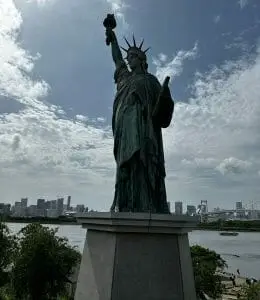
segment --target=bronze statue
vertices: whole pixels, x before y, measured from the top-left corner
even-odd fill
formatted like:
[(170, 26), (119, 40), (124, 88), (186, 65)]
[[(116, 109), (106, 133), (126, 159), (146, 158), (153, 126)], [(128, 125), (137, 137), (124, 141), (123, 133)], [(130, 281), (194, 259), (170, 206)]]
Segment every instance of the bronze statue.
[(133, 35), (133, 46), (125, 39), (128, 49), (121, 47), (126, 53), (126, 61), (124, 60), (118, 44), (116, 36), (113, 30), (116, 26), (116, 21), (113, 15), (109, 14), (103, 23), (106, 29), (106, 44), (111, 45), (112, 55), (116, 68), (114, 75), (115, 82), (117, 86), (117, 91), (114, 102), (113, 108), (112, 127), (114, 138), (114, 155), (117, 166), (114, 201), (111, 207), (111, 211), (118, 211), (162, 213), (169, 213), (166, 197), (164, 156), (162, 136), (161, 128), (168, 127), (171, 121), (174, 108), (174, 104), (168, 87), (169, 77), (166, 78), (162, 87), (154, 75), (148, 73), (148, 67), (146, 55), (147, 49), (142, 51), (143, 41), (138, 47)]

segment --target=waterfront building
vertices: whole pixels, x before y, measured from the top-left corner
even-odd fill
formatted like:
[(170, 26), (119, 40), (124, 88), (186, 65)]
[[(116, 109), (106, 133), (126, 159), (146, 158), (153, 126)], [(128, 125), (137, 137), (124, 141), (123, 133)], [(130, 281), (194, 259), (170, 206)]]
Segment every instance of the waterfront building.
[(175, 214), (178, 215), (182, 215), (183, 213), (183, 203), (181, 202), (175, 202)]
[(57, 201), (57, 212), (58, 216), (62, 215), (64, 210), (64, 198), (58, 198)]
[(187, 214), (188, 216), (192, 216), (196, 214), (196, 206), (192, 205), (187, 205)]

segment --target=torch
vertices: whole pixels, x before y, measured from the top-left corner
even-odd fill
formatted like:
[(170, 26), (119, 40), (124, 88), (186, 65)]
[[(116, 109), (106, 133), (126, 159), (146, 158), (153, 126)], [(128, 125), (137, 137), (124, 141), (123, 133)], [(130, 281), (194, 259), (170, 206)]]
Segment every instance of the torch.
[(109, 46), (111, 42), (112, 36), (113, 35), (109, 34), (115, 27), (116, 29), (116, 21), (114, 15), (115, 14), (107, 14), (107, 16), (103, 22), (103, 24), (106, 29), (107, 38), (106, 39), (106, 45)]

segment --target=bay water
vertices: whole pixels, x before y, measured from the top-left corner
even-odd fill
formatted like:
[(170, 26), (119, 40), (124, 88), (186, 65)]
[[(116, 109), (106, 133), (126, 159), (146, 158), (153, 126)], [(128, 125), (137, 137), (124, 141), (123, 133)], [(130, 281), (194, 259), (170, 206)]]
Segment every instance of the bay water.
[[(222, 258), (226, 260), (228, 267), (227, 272), (235, 273), (239, 268), (241, 276), (249, 277), (253, 277), (260, 280), (260, 232), (240, 232), (238, 236), (220, 236), (218, 231), (205, 231), (195, 230), (189, 234), (190, 245), (197, 244), (215, 251), (222, 256)], [(77, 247), (81, 252), (83, 251), (86, 234), (86, 229), (84, 229), (78, 225), (45, 225), (52, 228), (58, 228), (58, 235), (65, 237), (69, 240), (70, 244)], [(8, 223), (8, 226), (13, 233), (17, 233), (27, 224), (15, 223)]]

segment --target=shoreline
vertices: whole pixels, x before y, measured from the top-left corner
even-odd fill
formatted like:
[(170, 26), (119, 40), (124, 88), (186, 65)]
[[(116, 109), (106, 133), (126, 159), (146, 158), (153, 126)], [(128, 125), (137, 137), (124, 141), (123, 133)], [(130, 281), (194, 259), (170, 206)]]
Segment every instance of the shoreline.
[(76, 219), (70, 220), (64, 220), (48, 218), (10, 218), (1, 220), (3, 223), (21, 223), (26, 224), (33, 223), (37, 223), (49, 225), (75, 225), (79, 226), (82, 225), (78, 223)]
[[(194, 231), (214, 231), (223, 232), (221, 231), (229, 232), (227, 231), (236, 232), (260, 232), (260, 220), (255, 222), (253, 221), (239, 221), (229, 222), (226, 224), (214, 224), (208, 223), (204, 224), (201, 223), (192, 229)], [(20, 217), (6, 217), (0, 218), (0, 222), (9, 223), (36, 223), (54, 225), (75, 225), (79, 226), (80, 225), (75, 217), (64, 217), (62, 216), (57, 218), (37, 217), (27, 217), (24, 218)]]
[(233, 227), (217, 228), (209, 228), (197, 227), (192, 230), (194, 231), (200, 231), (198, 230), (205, 231), (216, 231), (220, 232), (224, 231), (227, 232), (225, 231), (238, 232), (260, 232), (260, 228), (245, 228)]
[[(225, 290), (223, 294), (222, 295), (222, 300), (236, 299), (240, 299), (237, 296), (241, 293), (243, 286), (246, 286), (247, 284), (247, 280), (251, 280), (253, 278), (249, 278), (236, 274), (227, 272), (223, 271), (225, 272), (216, 273), (222, 277), (222, 279), (221, 281), (225, 288)], [(233, 277), (235, 281), (235, 285), (233, 285), (232, 281), (229, 277)]]

